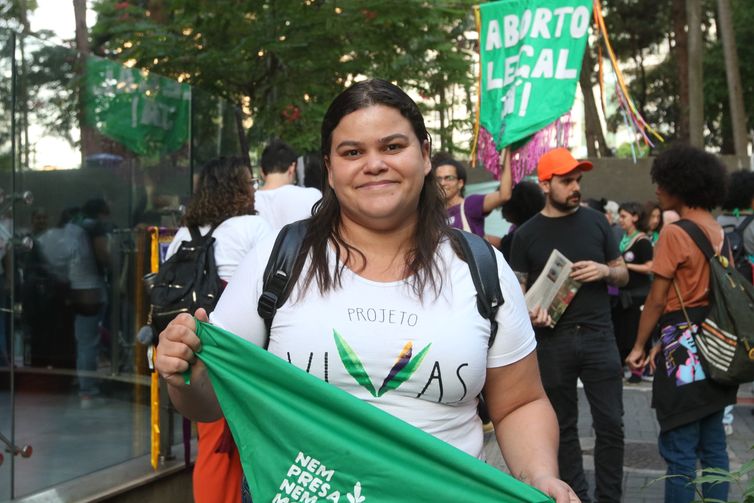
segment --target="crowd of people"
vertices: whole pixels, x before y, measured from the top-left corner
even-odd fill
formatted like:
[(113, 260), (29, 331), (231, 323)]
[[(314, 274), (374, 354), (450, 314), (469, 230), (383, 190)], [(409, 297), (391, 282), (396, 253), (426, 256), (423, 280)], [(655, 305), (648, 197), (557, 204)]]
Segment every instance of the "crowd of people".
[[(624, 440), (623, 384), (653, 380), (653, 403), (661, 429), (657, 446), (669, 469), (664, 492), (667, 502), (691, 502), (696, 465), (727, 469), (725, 408), (735, 403), (736, 387), (710, 382), (699, 365), (692, 336), (707, 306), (707, 261), (674, 219), (689, 220), (697, 224), (720, 253), (726, 231), (738, 230), (752, 212), (754, 173), (740, 171), (730, 176), (716, 156), (682, 144), (665, 150), (655, 159), (650, 176), (657, 187), (657, 202), (584, 200), (580, 182), (594, 166), (562, 148), (554, 148), (538, 160), (535, 179), (511, 184), (510, 151), (503, 152), (500, 188), (490, 194), (465, 196), (466, 172), (464, 163), (445, 153), (432, 155), (430, 138), (417, 105), (398, 86), (376, 79), (355, 83), (334, 99), (324, 116), (321, 133), (321, 190), (295, 187), (298, 155), (281, 140), (270, 142), (260, 158), (264, 185), (255, 193), (250, 168), (236, 159), (221, 159), (207, 164), (171, 250), (189, 237), (189, 226), (216, 233), (215, 255), (226, 287), (212, 313), (198, 310), (195, 318), (222, 327), (477, 458), (483, 458), (483, 422), (489, 421), (511, 474), (552, 496), (557, 502), (580, 501), (618, 502), (622, 499)], [(178, 411), (201, 424), (194, 493), (199, 501), (251, 501), (228, 430), (203, 363), (194, 357), (200, 346), (193, 316), (179, 315), (161, 334), (155, 364)], [(462, 384), (448, 380), (432, 390), (432, 364), (421, 366), (398, 387), (379, 397), (369, 393), (344, 367), (317, 363), (337, 352), (332, 330), (344, 335), (369, 367), (391, 369), (395, 346), (432, 344), (432, 359), (443, 368), (466, 368)], [(289, 222), (309, 218), (291, 298), (280, 308), (269, 329), (256, 311), (266, 264), (278, 230)], [(496, 315), (497, 333), (490, 346), (490, 324), (478, 313), (476, 290), (467, 267), (452, 244), (452, 226), (483, 237), (496, 248), (498, 276), (505, 301)], [(555, 249), (572, 262), (570, 277), (579, 287), (556, 321), (546, 305), (527, 306), (524, 296), (541, 274)], [(578, 432), (578, 382), (582, 382), (595, 428), (595, 487), (592, 493), (585, 475)], [(413, 313), (415, 323), (389, 326), (347, 316), (354, 303)], [(512, 227), (506, 237), (486, 234), (483, 219), (498, 207)], [(743, 229), (744, 260), (754, 258), (754, 224)], [(704, 497), (726, 500), (728, 485), (703, 485)], [(679, 318), (682, 303), (692, 314), (692, 322)], [(711, 211), (722, 205), (724, 212), (716, 221)], [(190, 386), (182, 376), (190, 370)]]

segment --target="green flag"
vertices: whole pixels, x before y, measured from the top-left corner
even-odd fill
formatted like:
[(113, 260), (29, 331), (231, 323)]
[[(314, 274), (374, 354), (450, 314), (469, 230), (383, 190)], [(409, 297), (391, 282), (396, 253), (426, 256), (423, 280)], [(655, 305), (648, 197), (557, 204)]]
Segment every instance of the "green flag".
[(197, 355), (207, 366), (212, 384), (240, 452), (241, 461), (255, 502), (322, 502), (367, 503), (410, 501), (497, 503), (504, 502), (551, 502), (546, 495), (489, 465), (305, 372), (297, 367), (230, 333), (208, 324), (197, 322), (202, 348)]
[(140, 69), (128, 67), (106, 59), (90, 56), (86, 62), (86, 122), (104, 135), (119, 142), (138, 155), (160, 155), (176, 151), (185, 145), (189, 137), (190, 89), (188, 85)]
[(591, 19), (592, 0), (505, 0), (480, 5), (480, 61), (481, 67), (480, 112), (480, 125), (490, 135), (498, 150), (529, 137), (570, 110), (573, 104)]

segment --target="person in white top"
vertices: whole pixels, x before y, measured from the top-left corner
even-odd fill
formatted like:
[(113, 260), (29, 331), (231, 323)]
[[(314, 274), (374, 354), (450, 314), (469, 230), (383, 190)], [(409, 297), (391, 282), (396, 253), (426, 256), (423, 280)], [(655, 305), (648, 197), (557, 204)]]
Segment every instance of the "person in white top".
[[(482, 424), (476, 413), (477, 395), (484, 390), (500, 447), (511, 473), (563, 503), (579, 500), (557, 474), (558, 422), (540, 382), (533, 334), (523, 296), (508, 265), (497, 252), (498, 274), (505, 300), (497, 316), (499, 327), (494, 343), (489, 348), (490, 324), (477, 312), (475, 291), (468, 267), (453, 250), (441, 190), (431, 170), (429, 136), (417, 105), (398, 86), (376, 79), (356, 83), (337, 96), (323, 118), (321, 150), (324, 162), (324, 195), (311, 220), (304, 241), (303, 268), (288, 302), (277, 311), (268, 339), (263, 322), (255, 312), (270, 242), (250, 253), (238, 269), (212, 315), (212, 322), (259, 345), (269, 342), (269, 351), (371, 404), (475, 456), (482, 457)], [(161, 334), (156, 369), (166, 382), (173, 404), (185, 416), (212, 421), (222, 415), (204, 364), (193, 356), (200, 346), (193, 317), (182, 313)], [(397, 357), (409, 351), (425, 354), (420, 365), (398, 386), (379, 385), (392, 369)], [(373, 385), (352, 378), (336, 347), (344, 341), (359, 355)], [(181, 372), (191, 369), (190, 387), (186, 385)], [(202, 309), (195, 313), (199, 320), (208, 320)]]
[[(191, 241), (190, 227), (197, 227), (202, 235), (206, 235), (214, 225), (214, 255), (220, 279), (227, 284), (245, 256), (273, 232), (268, 225), (260, 216), (252, 215), (254, 196), (250, 167), (241, 159), (233, 157), (222, 157), (204, 164), (199, 177), (196, 191), (188, 205), (184, 219), (184, 226), (178, 230), (167, 251), (166, 258), (171, 257), (178, 249), (182, 241)], [(194, 502), (205, 503), (219, 501), (240, 503), (242, 472), (239, 455), (224, 419), (198, 423), (198, 451), (193, 474)]]
[(266, 220), (274, 230), (278, 230), (288, 223), (308, 218), (312, 215), (314, 204), (322, 198), (322, 193), (316, 188), (294, 186), (296, 174), (297, 154), (290, 146), (279, 140), (273, 140), (263, 151), (260, 162), (264, 183), (260, 190), (255, 194), (255, 208), (260, 216)]

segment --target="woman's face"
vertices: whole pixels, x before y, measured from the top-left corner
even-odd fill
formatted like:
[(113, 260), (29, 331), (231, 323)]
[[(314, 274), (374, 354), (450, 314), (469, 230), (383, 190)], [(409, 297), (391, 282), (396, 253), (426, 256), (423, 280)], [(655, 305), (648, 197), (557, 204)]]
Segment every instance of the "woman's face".
[(328, 183), (335, 193), (341, 208), (341, 217), (373, 230), (389, 230), (415, 221), (419, 199), (425, 177), (431, 171), (429, 143), (420, 144), (409, 121), (395, 109), (384, 105), (373, 105), (345, 115), (333, 131), (330, 151), (325, 161), (328, 172)]
[(659, 227), (661, 216), (661, 210), (658, 208), (654, 208), (651, 212), (649, 217), (648, 224), (650, 231), (655, 231)]
[(621, 228), (628, 233), (634, 232), (638, 216), (632, 215), (632, 214), (625, 210), (620, 210), (618, 222)]

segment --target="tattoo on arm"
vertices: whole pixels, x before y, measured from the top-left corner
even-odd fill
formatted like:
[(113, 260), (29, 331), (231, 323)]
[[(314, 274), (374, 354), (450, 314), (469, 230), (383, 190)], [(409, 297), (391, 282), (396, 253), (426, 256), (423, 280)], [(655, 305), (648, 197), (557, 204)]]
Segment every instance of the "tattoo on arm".
[(624, 286), (628, 281), (628, 270), (623, 258), (621, 257), (607, 263), (608, 269), (608, 274), (605, 280), (608, 284), (616, 286)]

